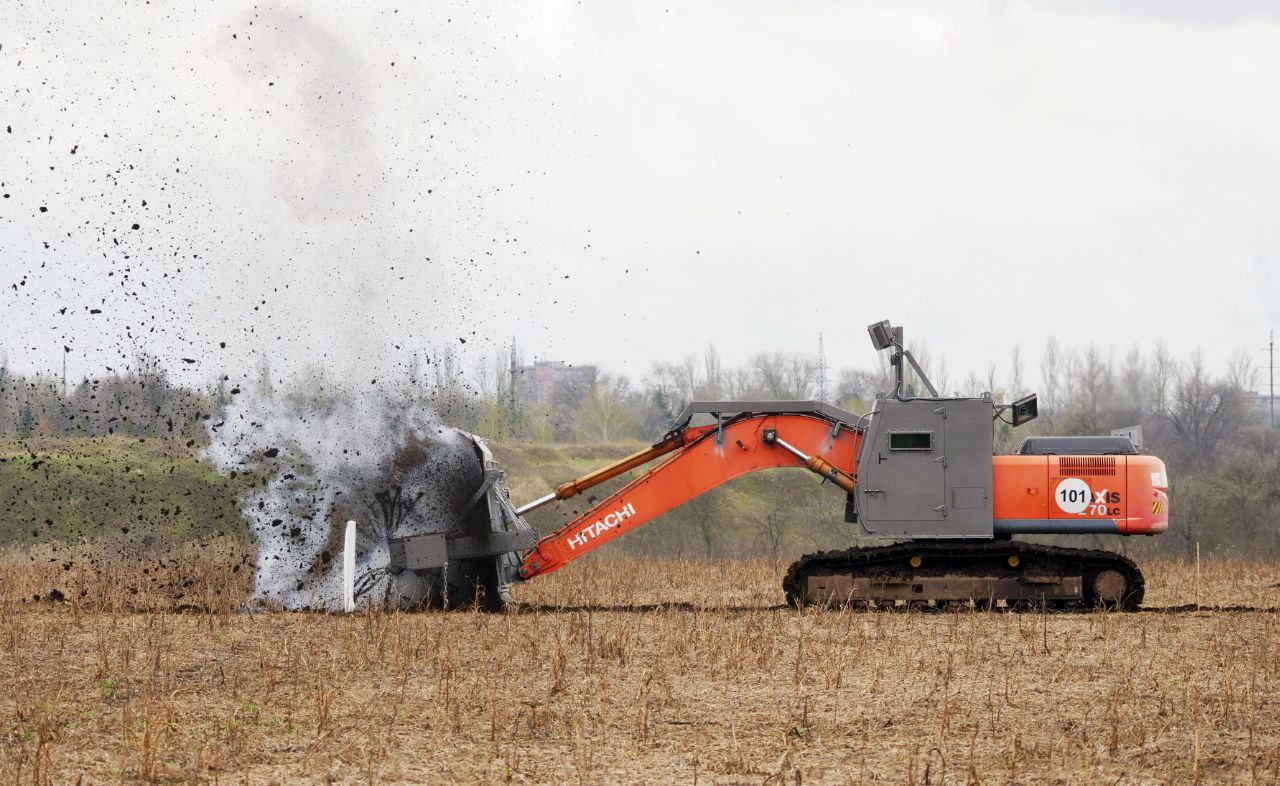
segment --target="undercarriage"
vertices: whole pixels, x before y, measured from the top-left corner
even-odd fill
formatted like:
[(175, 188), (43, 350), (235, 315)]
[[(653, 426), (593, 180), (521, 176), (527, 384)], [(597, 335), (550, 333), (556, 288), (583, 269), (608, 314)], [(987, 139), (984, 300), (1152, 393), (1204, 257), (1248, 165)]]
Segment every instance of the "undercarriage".
[(789, 603), (795, 606), (818, 605), (906, 606), (968, 604), (987, 608), (1001, 605), (1021, 607), (1138, 609), (1144, 596), (1144, 578), (1135, 563), (1124, 556), (1106, 551), (1050, 546), (1010, 540), (1006, 541), (920, 541), (809, 554), (791, 565), (782, 584)]

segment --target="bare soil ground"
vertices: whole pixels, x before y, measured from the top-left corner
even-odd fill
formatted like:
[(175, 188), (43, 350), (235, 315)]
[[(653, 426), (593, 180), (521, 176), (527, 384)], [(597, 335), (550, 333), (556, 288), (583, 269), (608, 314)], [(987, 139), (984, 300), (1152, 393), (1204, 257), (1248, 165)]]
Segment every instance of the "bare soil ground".
[[(0, 783), (194, 782), (251, 783), (339, 782), (1022, 783), (1277, 783), (1280, 766), (1280, 565), (1205, 561), (1198, 583), (1193, 565), (1165, 561), (1146, 564), (1148, 610), (1136, 613), (879, 612), (785, 608), (778, 584), (784, 566), (760, 562), (588, 560), (519, 589), (520, 613), (327, 614), (238, 612), (249, 576), (231, 547), (169, 555), (162, 564), (94, 565), (42, 561), (0, 567)], [(1196, 600), (1232, 610), (1191, 610)], [(55, 587), (68, 599), (45, 600)]]

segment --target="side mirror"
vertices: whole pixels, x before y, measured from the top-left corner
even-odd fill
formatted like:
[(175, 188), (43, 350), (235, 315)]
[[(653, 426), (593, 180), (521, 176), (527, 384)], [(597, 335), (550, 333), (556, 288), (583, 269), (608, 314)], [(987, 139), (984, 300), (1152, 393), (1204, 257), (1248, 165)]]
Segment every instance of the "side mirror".
[(1020, 426), (1035, 419), (1038, 415), (1038, 402), (1036, 394), (1032, 394), (1014, 402), (1011, 406), (1012, 416), (1012, 425), (1015, 427)]

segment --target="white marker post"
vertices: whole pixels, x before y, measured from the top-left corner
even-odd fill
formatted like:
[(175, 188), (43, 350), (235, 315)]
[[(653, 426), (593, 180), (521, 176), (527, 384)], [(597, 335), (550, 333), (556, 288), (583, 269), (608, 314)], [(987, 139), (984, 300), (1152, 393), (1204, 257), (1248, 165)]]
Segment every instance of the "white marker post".
[(348, 613), (355, 610), (354, 592), (355, 570), (356, 524), (355, 520), (349, 520), (346, 525), (344, 540), (342, 578), (343, 610)]

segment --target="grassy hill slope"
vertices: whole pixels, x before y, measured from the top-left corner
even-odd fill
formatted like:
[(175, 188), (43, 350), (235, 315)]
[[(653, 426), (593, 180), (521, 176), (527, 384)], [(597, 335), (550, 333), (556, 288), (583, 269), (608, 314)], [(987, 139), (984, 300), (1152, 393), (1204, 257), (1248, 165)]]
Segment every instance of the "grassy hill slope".
[(0, 542), (10, 546), (50, 540), (73, 542), (89, 539), (128, 537), (147, 546), (223, 534), (248, 536), (235, 499), (239, 490), (179, 442), (125, 437), (53, 438), (0, 444)]

